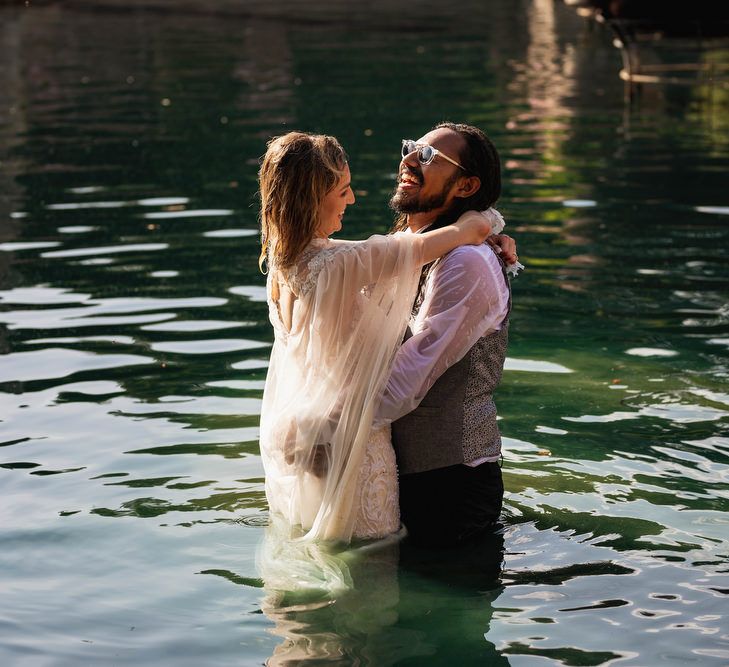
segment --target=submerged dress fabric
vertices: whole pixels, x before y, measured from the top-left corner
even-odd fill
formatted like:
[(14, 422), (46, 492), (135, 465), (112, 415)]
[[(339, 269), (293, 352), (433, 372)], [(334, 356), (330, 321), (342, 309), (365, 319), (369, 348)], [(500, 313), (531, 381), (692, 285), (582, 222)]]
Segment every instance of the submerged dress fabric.
[(424, 243), (418, 235), (400, 233), (386, 236), (375, 236), (360, 242), (315, 239), (300, 255), (294, 266), (283, 269), (271, 265), (267, 285), (269, 312), (275, 336), (262, 404), (260, 443), (266, 478), (266, 492), (270, 509), (292, 526), (300, 526), (308, 538), (342, 541), (360, 537), (380, 537), (399, 529), (395, 462), (387, 427), (372, 431), (373, 415), (389, 375), (392, 359), (402, 340), (417, 287)]

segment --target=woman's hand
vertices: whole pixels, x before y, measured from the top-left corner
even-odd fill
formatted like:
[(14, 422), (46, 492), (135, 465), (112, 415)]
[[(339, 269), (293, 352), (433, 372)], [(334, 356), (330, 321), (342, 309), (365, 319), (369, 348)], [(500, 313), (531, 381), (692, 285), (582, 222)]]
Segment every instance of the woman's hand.
[(454, 224), (457, 228), (466, 233), (466, 243), (474, 245), (481, 245), (491, 233), (492, 222), (486, 213), (472, 210), (462, 214)]
[(486, 240), (500, 256), (506, 264), (516, 264), (518, 261), (517, 248), (515, 240), (506, 234), (490, 235)]

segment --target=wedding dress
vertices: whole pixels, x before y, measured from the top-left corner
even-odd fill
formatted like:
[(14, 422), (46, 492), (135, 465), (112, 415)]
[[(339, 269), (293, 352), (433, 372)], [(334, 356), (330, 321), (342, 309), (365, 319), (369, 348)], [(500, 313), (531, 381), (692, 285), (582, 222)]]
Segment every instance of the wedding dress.
[(284, 518), (291, 527), (299, 526), (309, 538), (343, 541), (359, 538), (379, 538), (399, 530), (396, 462), (388, 426), (372, 431), (373, 414), (388, 378), (391, 361), (402, 340), (417, 287), (423, 249), (421, 236), (402, 233), (386, 236), (375, 236), (360, 242), (314, 239), (290, 268), (282, 269), (271, 262), (267, 284), (269, 312), (275, 336), (262, 404), (260, 443), (266, 478), (266, 494), (271, 511)]

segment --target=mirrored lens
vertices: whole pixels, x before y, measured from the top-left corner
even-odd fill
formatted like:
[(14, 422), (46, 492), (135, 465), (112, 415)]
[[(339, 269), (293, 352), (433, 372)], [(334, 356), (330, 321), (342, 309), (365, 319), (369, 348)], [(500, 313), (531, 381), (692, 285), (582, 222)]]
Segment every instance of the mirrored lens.
[(427, 144), (421, 145), (412, 140), (403, 140), (401, 153), (403, 158), (417, 150), (417, 158), (422, 165), (428, 165), (434, 159), (436, 152), (434, 148)]
[(411, 153), (416, 149), (416, 143), (412, 140), (403, 140), (402, 145), (402, 152), (401, 150), (402, 157), (405, 157)]
[(426, 165), (430, 163), (433, 159), (435, 155), (434, 149), (429, 145), (421, 146), (418, 152), (418, 158), (422, 165)]

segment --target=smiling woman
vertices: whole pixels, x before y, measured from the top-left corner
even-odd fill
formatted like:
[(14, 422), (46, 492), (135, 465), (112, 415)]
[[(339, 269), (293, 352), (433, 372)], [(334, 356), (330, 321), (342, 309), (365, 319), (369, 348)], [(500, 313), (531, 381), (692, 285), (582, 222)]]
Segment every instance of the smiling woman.
[(321, 208), (319, 225), (316, 232), (316, 237), (321, 238), (325, 238), (342, 229), (342, 220), (347, 206), (355, 203), (355, 198), (351, 186), (351, 176), (349, 166), (345, 164), (343, 173), (335, 187), (326, 194), (322, 201)]

